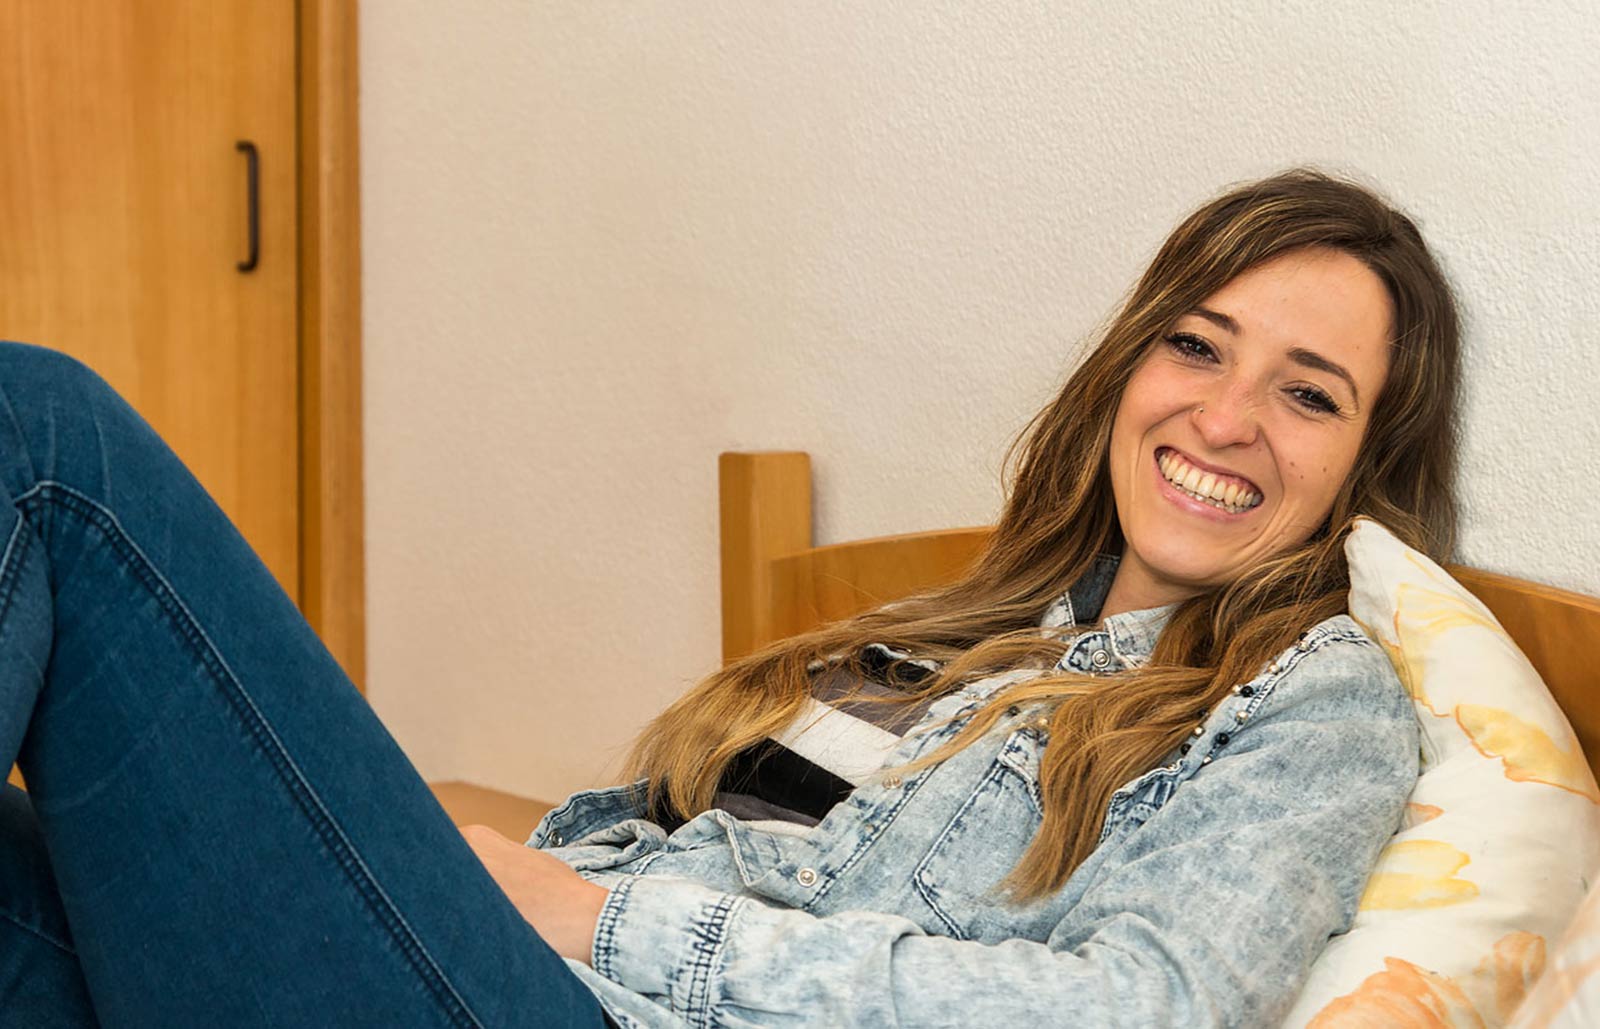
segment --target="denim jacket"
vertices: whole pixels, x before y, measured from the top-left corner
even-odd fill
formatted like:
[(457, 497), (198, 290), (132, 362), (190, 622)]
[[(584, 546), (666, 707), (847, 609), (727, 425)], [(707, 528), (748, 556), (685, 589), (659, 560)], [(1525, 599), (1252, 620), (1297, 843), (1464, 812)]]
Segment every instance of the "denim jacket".
[[(571, 964), (622, 1026), (1188, 1026), (1258, 1026), (1280, 1021), (1328, 937), (1349, 927), (1377, 851), (1395, 830), (1418, 769), (1418, 732), (1412, 708), (1384, 652), (1342, 614), (1315, 627), (1199, 721), (1187, 747), (1113, 793), (1098, 847), (1055, 894), (1021, 905), (997, 895), (996, 886), (1021, 857), (1040, 821), (1039, 767), (1048, 736), (1037, 711), (1015, 708), (992, 733), (937, 765), (903, 777), (894, 769), (940, 746), (987, 696), (1035, 672), (1016, 671), (972, 683), (936, 702), (872, 784), (858, 788), (813, 828), (741, 821), (719, 810), (705, 811), (670, 834), (645, 818), (636, 786), (578, 793), (543, 819), (529, 840), (611, 890), (593, 938), (593, 967)], [(1076, 637), (1061, 664), (1092, 674), (1113, 674), (1146, 660), (1171, 611), (1120, 613)]]

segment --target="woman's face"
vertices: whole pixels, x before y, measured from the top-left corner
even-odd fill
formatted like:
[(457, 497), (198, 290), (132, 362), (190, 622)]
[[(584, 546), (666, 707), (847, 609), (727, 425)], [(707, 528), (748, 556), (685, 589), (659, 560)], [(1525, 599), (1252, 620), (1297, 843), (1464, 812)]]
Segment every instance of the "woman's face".
[(1392, 306), (1383, 283), (1364, 263), (1340, 250), (1312, 248), (1281, 255), (1240, 275), (1183, 316), (1149, 350), (1127, 385), (1115, 414), (1109, 452), (1110, 475), (1126, 549), (1103, 615), (1169, 603), (1234, 580), (1257, 562), (1302, 543), (1324, 522), (1355, 461), (1372, 409), (1386, 380)]

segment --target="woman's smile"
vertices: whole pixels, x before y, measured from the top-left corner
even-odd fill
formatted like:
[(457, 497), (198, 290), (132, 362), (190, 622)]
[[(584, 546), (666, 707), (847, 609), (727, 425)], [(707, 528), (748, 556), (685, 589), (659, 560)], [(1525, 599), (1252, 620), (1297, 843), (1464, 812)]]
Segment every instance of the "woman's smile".
[(1158, 473), (1167, 489), (1161, 491), (1176, 503), (1199, 514), (1212, 517), (1222, 515), (1226, 521), (1238, 521), (1261, 505), (1264, 493), (1251, 480), (1228, 470), (1205, 464), (1171, 447), (1157, 447), (1154, 453)]

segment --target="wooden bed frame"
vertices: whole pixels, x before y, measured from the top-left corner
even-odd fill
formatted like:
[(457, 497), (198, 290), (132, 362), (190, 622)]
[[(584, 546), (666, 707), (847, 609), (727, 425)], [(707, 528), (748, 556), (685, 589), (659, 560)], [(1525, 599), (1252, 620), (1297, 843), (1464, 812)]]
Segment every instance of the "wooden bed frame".
[[(987, 528), (953, 529), (876, 538), (820, 547), (813, 546), (810, 460), (805, 452), (733, 452), (719, 456), (723, 660), (733, 660), (767, 643), (952, 580), (979, 555), (990, 534)], [(1573, 726), (1592, 769), (1600, 774), (1600, 599), (1458, 565), (1449, 571), (1487, 604), (1537, 668)], [(524, 838), (550, 805), (462, 783), (440, 783), (433, 788), (458, 825), (476, 822), (491, 825), (512, 838)]]

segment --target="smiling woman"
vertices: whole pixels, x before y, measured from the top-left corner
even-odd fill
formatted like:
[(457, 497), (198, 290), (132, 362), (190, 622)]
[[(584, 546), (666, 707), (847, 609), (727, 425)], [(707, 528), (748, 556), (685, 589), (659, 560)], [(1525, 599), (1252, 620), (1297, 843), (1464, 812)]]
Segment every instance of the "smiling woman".
[[(609, 1004), (652, 1023), (652, 1004), (683, 1005), (705, 1023), (808, 1017), (827, 1024), (938, 1023), (960, 1010), (977, 1023), (1068, 1017), (1073, 1025), (1263, 1025), (1282, 1015), (1323, 943), (1349, 924), (1373, 857), (1394, 828), (1417, 769), (1417, 725), (1386, 657), (1343, 612), (1348, 576), (1341, 546), (1355, 514), (1378, 518), (1414, 547), (1442, 559), (1451, 547), (1458, 332), (1452, 293), (1412, 222), (1368, 189), (1312, 171), (1293, 171), (1235, 189), (1196, 211), (1167, 240), (1108, 330), (1022, 439), (1007, 503), (985, 553), (955, 584), (768, 647), (715, 673), (661, 716), (640, 739), (633, 764), (644, 786), (572, 798), (535, 835), (610, 890), (598, 920), (591, 984)], [(961, 947), (952, 941), (1009, 942), (1006, 949)], [(801, 977), (803, 993), (772, 986)]]

